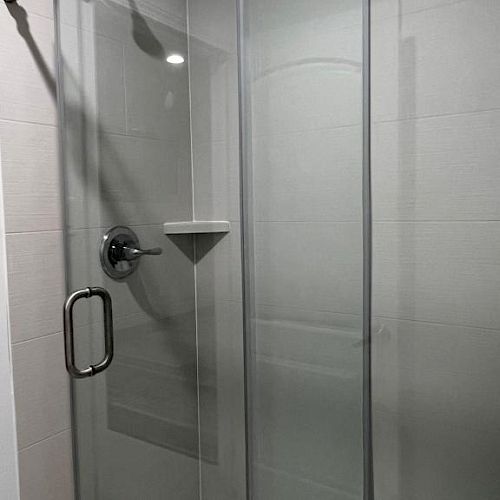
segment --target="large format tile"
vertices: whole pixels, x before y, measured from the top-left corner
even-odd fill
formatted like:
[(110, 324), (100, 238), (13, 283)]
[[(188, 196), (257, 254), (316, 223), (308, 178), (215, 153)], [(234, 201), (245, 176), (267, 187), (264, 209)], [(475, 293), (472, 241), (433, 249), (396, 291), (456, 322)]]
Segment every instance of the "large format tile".
[(372, 69), (373, 117), (374, 121), (470, 112), (500, 108), (500, 93), (497, 83), (500, 77), (500, 69), (494, 62), (498, 56), (500, 4), (486, 0), (458, 2), (374, 23), (372, 30)]
[(500, 222), (464, 222), (448, 223), (416, 222), (382, 223), (374, 224), (373, 302), (374, 314), (386, 317), (418, 320), (495, 329), (500, 329), (500, 312), (498, 306), (500, 298), (500, 271), (498, 263), (498, 256), (500, 249)]
[(190, 125), (188, 63), (173, 65), (166, 62), (166, 57), (171, 53), (178, 53), (184, 56), (187, 62), (187, 35), (166, 26), (150, 23), (151, 29), (137, 29), (124, 46), (127, 132), (131, 134), (150, 137), (168, 141), (180, 141), (184, 144), (189, 143)]
[(500, 369), (497, 360), (497, 354), (500, 348), (500, 331), (455, 326), (380, 318), (375, 318), (373, 330), (373, 401), (375, 409), (390, 413), (400, 413), (412, 418), (446, 422), (472, 435), (476, 432), (486, 432), (497, 433), (497, 423), (500, 417), (500, 401), (494, 396)]
[(255, 228), (255, 299), (257, 304), (286, 305), (309, 310), (359, 314), (362, 306), (362, 226), (357, 223), (277, 223), (256, 223)]
[(216, 141), (226, 143), (231, 147), (238, 147), (239, 122), (238, 103), (238, 64), (236, 55), (227, 53), (191, 37), (189, 56), (191, 110), (192, 142), (195, 147)]
[(29, 15), (33, 14), (49, 18), (53, 18), (54, 14), (54, 2), (50, 0), (24, 0), (22, 3), (22, 7), (26, 10)]
[(65, 295), (64, 288), (64, 267), (62, 233), (58, 231), (53, 232), (23, 233), (7, 234), (7, 252), (11, 329), (12, 341), (17, 342), (43, 336), (52, 333), (62, 331), (62, 315), (61, 310)]
[(204, 234), (196, 236), (196, 282), (198, 298), (202, 301), (227, 300), (241, 300), (242, 289), (241, 246), (241, 234), (238, 222), (232, 224), (231, 232), (222, 236), (215, 234)]
[(260, 221), (361, 221), (361, 213), (362, 135), (359, 127), (348, 127), (329, 130), (309, 131), (270, 137), (259, 137), (255, 139), (253, 147), (253, 174), (254, 178), (255, 218)]
[[(22, 28), (22, 35), (17, 29), (16, 22), (7, 9), (6, 4), (1, 4), (0, 9), (2, 20), (2, 29), (0, 33), (0, 59), (2, 63), (0, 74), (0, 118), (49, 124), (56, 124), (56, 94), (54, 55), (54, 20), (32, 14), (27, 15), (28, 28)], [(11, 8), (15, 15), (19, 16), (21, 25), (25, 15), (23, 7), (14, 4)]]
[[(257, 336), (282, 338), (280, 342), (275, 338), (263, 343), (268, 349), (258, 348), (253, 384), (255, 409), (253, 426), (255, 434), (254, 442), (256, 463), (303, 480), (350, 493), (354, 497), (362, 487), (362, 344), (359, 337), (348, 331), (313, 327), (307, 324), (293, 323), (286, 324), (258, 322), (256, 326)], [(302, 348), (304, 344), (315, 345), (316, 351)]]
[(373, 186), (373, 216), (375, 220), (500, 220), (500, 205), (498, 201), (498, 186), (500, 182), (500, 171), (497, 166), (500, 155), (500, 146), (497, 139), (500, 133), (500, 111), (488, 111), (472, 114), (416, 119), (375, 124), (373, 128), (372, 182)]
[(194, 216), (195, 220), (226, 220), (237, 221), (240, 217), (239, 192), (239, 158), (238, 149), (225, 142), (212, 142), (193, 147), (193, 180)]
[(308, 130), (361, 124), (361, 88), (362, 34), (361, 25), (335, 29), (327, 23), (318, 22), (306, 22), (289, 25), (285, 20), (279, 29), (255, 34), (251, 47), (251, 81), (253, 136), (266, 136)]
[(203, 41), (203, 43), (222, 50), (229, 53), (236, 53), (237, 49), (237, 21), (236, 2), (233, 0), (212, 0), (208, 2), (205, 0), (191, 0), (188, 6), (189, 34), (193, 39)]
[[(317, 27), (330, 25), (332, 32), (339, 28), (361, 25), (362, 5), (360, 0), (337, 0), (333, 3), (325, 0), (313, 0), (306, 2), (299, 0), (292, 1), (288, 0), (276, 0), (271, 4), (265, 0), (254, 0), (246, 13), (251, 22), (250, 27), (252, 33), (270, 32), (282, 29), (301, 29), (305, 26), (310, 27)], [(310, 42), (314, 45), (316, 38), (311, 36)], [(307, 46), (302, 50), (308, 50)], [(334, 36), (331, 32), (329, 36)]]
[(97, 101), (98, 119), (98, 132), (106, 131), (120, 133), (126, 133), (126, 97), (124, 75), (124, 48), (122, 44), (103, 36), (94, 36), (95, 52), (95, 64)]
[(57, 141), (57, 129), (51, 126), (47, 126), (5, 121), (0, 121), (0, 136), (6, 227), (6, 232), (32, 231), (62, 229), (62, 202), (60, 194), (61, 184), (57, 154), (58, 150)]
[(103, 134), (99, 139), (100, 144), (101, 162), (99, 172), (99, 185), (93, 187), (99, 191), (101, 225), (115, 225), (159, 224), (169, 221), (192, 219), (191, 176), (189, 149), (178, 143), (161, 140)]
[(18, 443), (20, 450), (70, 427), (69, 377), (65, 369), (64, 354), (64, 342), (62, 333), (13, 345), (13, 371), (16, 406)]
[(243, 320), (241, 302), (215, 301), (199, 301), (197, 323), (198, 345), (199, 414), (202, 461), (200, 465), (203, 495), (208, 500), (243, 500), (245, 493), (246, 470), (245, 461), (245, 428)]
[(74, 499), (71, 441), (71, 431), (65, 431), (23, 450), (19, 454), (20, 489), (22, 500), (70, 500)]
[(465, 0), (372, 0), (371, 4), (372, 14), (372, 19), (377, 20), (389, 17), (403, 16), (420, 11), (439, 8), (451, 4), (460, 2)]
[(459, 500), (482, 499), (486, 500), (498, 498), (500, 494), (500, 483), (495, 464), (498, 463), (499, 436), (497, 430), (494, 434), (475, 429), (472, 433), (468, 428), (454, 426), (451, 422), (438, 419), (416, 418), (403, 412), (389, 413), (374, 411), (374, 459), (375, 497), (387, 500), (432, 500), (455, 499)]

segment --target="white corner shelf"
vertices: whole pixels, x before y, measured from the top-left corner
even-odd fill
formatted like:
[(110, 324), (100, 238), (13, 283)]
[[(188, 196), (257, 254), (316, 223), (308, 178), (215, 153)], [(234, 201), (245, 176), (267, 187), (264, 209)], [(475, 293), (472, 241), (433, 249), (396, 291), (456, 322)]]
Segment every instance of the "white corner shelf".
[(221, 233), (229, 233), (231, 228), (229, 221), (183, 221), (181, 222), (168, 222), (163, 225), (165, 235), (194, 234)]

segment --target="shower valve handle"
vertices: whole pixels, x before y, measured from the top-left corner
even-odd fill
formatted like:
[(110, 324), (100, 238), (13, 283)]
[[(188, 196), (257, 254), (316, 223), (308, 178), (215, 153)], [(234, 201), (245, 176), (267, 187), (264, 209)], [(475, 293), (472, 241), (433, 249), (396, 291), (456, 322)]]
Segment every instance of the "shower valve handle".
[(162, 249), (158, 247), (147, 249), (142, 249), (138, 238), (134, 231), (128, 227), (122, 226), (115, 226), (107, 231), (104, 235), (101, 241), (100, 252), (100, 257), (102, 268), (107, 275), (116, 280), (122, 280), (134, 272), (138, 267), (140, 262), (140, 258), (145, 255), (162, 255)]
[(122, 256), (122, 260), (132, 261), (137, 259), (145, 255), (162, 255), (162, 248), (156, 247), (151, 249), (147, 249), (135, 248), (127, 246), (122, 246), (120, 249)]

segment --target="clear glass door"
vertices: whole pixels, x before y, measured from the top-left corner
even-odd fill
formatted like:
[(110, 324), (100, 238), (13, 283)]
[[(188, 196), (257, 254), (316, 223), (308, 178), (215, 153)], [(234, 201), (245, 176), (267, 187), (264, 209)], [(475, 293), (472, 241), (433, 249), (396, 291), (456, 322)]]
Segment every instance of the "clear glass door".
[(324, 1), (248, 0), (243, 2), (243, 105), (246, 212), (248, 356), (251, 491), (258, 500), (358, 500), (363, 498), (363, 395), (364, 373), (363, 348), (363, 126), (363, 6), (361, 0)]
[[(323, 1), (205, 0), (63, 0), (58, 9), (59, 90), (66, 203), (67, 291), (102, 286), (112, 297), (114, 325), (114, 358), (109, 368), (95, 376), (72, 380), (73, 426), (78, 497), (82, 500), (246, 500), (360, 500), (363, 496), (364, 381), (363, 336), (363, 50), (362, 0)], [(74, 307), (75, 362), (80, 369), (99, 362), (104, 352), (103, 310), (98, 297), (78, 300)], [(194, 220), (230, 221), (230, 234), (165, 237), (163, 223)], [(153, 251), (138, 257), (138, 248)]]
[[(189, 86), (187, 60), (186, 4), (178, 1), (167, 4), (129, 1), (102, 1), (66, 0), (59, 2), (58, 22), (63, 158), (66, 200), (67, 291), (93, 286), (105, 287), (113, 299), (115, 357), (107, 371), (93, 377), (73, 380), (73, 421), (78, 495), (82, 500), (199, 499), (199, 458), (193, 242), (190, 236), (173, 241), (162, 234), (165, 221), (192, 220)], [(161, 255), (144, 255), (134, 273), (124, 279), (115, 280), (103, 271), (99, 254), (103, 235), (113, 226), (126, 226), (135, 231), (142, 249), (161, 248)], [(101, 304), (95, 299), (77, 301), (74, 309), (76, 362), (82, 368), (99, 361), (104, 351)]]

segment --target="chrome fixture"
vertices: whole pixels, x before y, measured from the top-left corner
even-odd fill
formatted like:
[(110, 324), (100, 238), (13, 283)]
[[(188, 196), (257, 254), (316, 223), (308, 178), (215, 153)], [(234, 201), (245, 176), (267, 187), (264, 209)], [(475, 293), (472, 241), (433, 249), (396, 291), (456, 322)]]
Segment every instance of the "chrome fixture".
[[(84, 378), (93, 376), (105, 370), (110, 364), (113, 358), (113, 331), (112, 302), (110, 294), (104, 288), (98, 287), (88, 287), (73, 292), (67, 298), (64, 304), (64, 331), (66, 368), (69, 374), (74, 378)], [(105, 353), (104, 358), (97, 364), (91, 365), (84, 369), (77, 368), (75, 364), (74, 339), (73, 312), (74, 305), (80, 298), (90, 298), (96, 296), (101, 298), (103, 305), (104, 327)]]
[(106, 232), (102, 240), (100, 248), (100, 257), (102, 268), (107, 275), (116, 280), (121, 280), (133, 273), (137, 268), (139, 264), (139, 258), (145, 255), (161, 255), (162, 249), (158, 247), (145, 250), (141, 249), (138, 237), (130, 228), (123, 226), (115, 226)]

